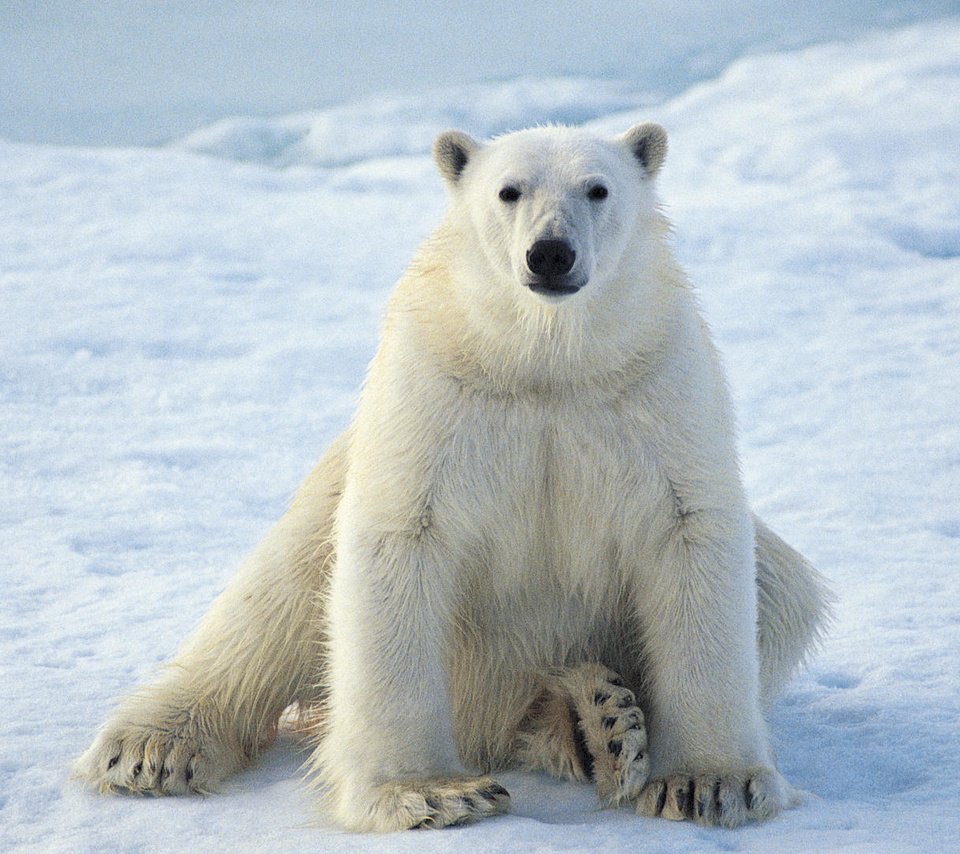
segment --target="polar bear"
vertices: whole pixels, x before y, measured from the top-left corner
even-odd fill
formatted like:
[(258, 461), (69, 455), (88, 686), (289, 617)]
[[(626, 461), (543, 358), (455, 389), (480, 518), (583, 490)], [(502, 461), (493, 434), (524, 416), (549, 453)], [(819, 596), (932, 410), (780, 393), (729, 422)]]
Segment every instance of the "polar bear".
[(668, 146), (661, 126), (643, 122), (613, 140), (565, 126), (530, 129), (482, 143), (453, 130), (436, 138), (433, 155), (450, 196), (447, 215), (396, 287), (355, 418), (310, 474), (286, 514), (261, 542), (166, 671), (125, 699), (75, 766), (79, 776), (99, 789), (168, 794), (210, 791), (269, 744), (283, 711), (294, 703), (313, 720), (313, 768), (334, 819), (349, 830), (380, 831), (456, 824), (507, 810), (510, 795), (488, 774), (507, 767), (541, 769), (572, 780), (593, 781), (604, 804), (630, 804), (642, 815), (728, 826), (773, 817), (795, 797), (775, 767), (762, 712), (824, 630), (830, 597), (816, 569), (750, 513), (739, 474), (731, 407), (719, 359), (686, 278), (673, 259), (654, 185)]

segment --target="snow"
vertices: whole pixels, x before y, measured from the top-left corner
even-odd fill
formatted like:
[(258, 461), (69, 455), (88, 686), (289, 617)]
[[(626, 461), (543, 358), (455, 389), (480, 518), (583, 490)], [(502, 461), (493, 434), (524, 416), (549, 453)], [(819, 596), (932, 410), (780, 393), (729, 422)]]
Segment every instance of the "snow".
[[(82, 148), (0, 140), (0, 551), (0, 850), (33, 851), (437, 851), (572, 850), (908, 852), (960, 850), (960, 328), (960, 18), (943, 18), (772, 53), (750, 52), (664, 100), (620, 70), (596, 69), (601, 81), (544, 75), (356, 98), (337, 106), (289, 115), (225, 119), (157, 148)], [(318, 819), (298, 773), (305, 749), (290, 735), (215, 797), (188, 799), (97, 798), (68, 779), (68, 767), (119, 696), (169, 658), (247, 550), (280, 514), (300, 478), (349, 419), (392, 281), (443, 213), (443, 190), (426, 153), (434, 130), (453, 125), (481, 135), (543, 120), (588, 121), (601, 132), (619, 132), (640, 118), (655, 118), (669, 129), (672, 148), (660, 183), (680, 256), (695, 283), (725, 359), (739, 414), (744, 477), (757, 511), (826, 573), (839, 597), (837, 623), (825, 646), (772, 710), (771, 727), (782, 771), (811, 795), (803, 806), (766, 825), (726, 831), (641, 819), (626, 811), (598, 811), (591, 789), (533, 774), (499, 774), (513, 796), (513, 814), (460, 829), (386, 837), (343, 835)]]

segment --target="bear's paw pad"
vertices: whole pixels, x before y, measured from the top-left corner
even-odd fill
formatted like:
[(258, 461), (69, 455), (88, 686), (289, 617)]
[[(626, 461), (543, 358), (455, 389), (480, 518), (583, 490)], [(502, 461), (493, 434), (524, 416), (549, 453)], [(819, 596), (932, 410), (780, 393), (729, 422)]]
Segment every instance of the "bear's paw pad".
[(636, 705), (636, 699), (617, 674), (604, 668), (598, 668), (593, 678), (583, 684), (576, 702), (576, 711), (579, 718), (578, 727), (593, 761), (592, 774), (601, 802), (614, 805), (636, 798), (647, 781), (649, 773), (648, 742), (643, 711)]

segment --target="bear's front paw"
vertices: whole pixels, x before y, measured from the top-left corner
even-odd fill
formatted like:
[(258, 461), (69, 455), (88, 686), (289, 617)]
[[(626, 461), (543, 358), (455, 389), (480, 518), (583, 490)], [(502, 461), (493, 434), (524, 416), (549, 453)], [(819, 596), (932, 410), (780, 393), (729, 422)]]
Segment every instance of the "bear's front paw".
[(677, 774), (653, 779), (646, 787), (637, 802), (637, 814), (653, 817), (659, 816), (672, 820), (690, 819), (700, 825), (734, 827), (749, 821), (762, 821), (777, 815), (784, 807), (783, 780), (775, 770), (757, 767), (730, 773), (702, 774)]
[(210, 792), (232, 770), (225, 758), (202, 743), (196, 727), (149, 726), (138, 724), (124, 727), (115, 724), (105, 728), (74, 765), (75, 776), (104, 793), (118, 791), (164, 795)]
[(397, 781), (377, 786), (374, 807), (362, 822), (366, 826), (362, 828), (382, 831), (427, 828), (439, 828), (466, 823), (508, 811), (510, 799), (508, 791), (490, 777), (455, 777), (414, 781)]

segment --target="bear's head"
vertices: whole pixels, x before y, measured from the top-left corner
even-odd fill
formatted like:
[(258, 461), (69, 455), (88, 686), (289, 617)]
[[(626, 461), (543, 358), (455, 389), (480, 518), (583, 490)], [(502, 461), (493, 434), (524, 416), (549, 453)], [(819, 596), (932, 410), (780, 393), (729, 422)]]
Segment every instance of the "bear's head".
[(479, 276), (489, 287), (502, 287), (531, 294), (542, 304), (555, 305), (569, 300), (575, 294), (599, 290), (618, 273), (624, 253), (644, 214), (655, 215), (657, 203), (651, 182), (663, 163), (667, 147), (666, 131), (656, 123), (642, 123), (609, 140), (580, 129), (564, 127), (541, 127), (508, 134), (484, 144), (457, 130), (440, 133), (433, 146), (434, 159), (451, 195), (450, 215), (472, 235), (468, 241)]

